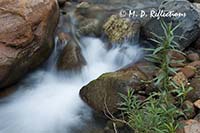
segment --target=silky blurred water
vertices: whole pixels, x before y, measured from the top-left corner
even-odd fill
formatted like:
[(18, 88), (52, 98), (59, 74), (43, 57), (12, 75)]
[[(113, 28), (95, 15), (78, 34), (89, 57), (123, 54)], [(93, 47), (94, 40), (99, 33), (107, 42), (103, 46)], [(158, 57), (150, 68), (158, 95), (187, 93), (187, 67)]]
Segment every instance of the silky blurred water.
[(17, 92), (6, 98), (1, 99), (0, 110), (0, 133), (71, 133), (73, 128), (81, 128), (85, 126), (85, 121), (91, 119), (91, 109), (87, 105), (83, 103), (79, 96), (79, 92), (82, 86), (86, 85), (86, 84), (95, 79), (103, 73), (117, 70), (129, 64), (137, 61), (142, 55), (142, 50), (136, 45), (130, 45), (129, 43), (125, 43), (122, 45), (117, 44), (113, 46), (116, 46), (108, 50), (106, 44), (97, 38), (83, 38), (80, 40), (81, 44), (82, 53), (88, 64), (78, 72), (74, 71), (70, 71), (62, 72), (57, 71), (56, 66), (57, 57), (59, 53), (61, 47), (57, 45), (50, 59), (46, 64), (45, 69), (41, 69), (33, 73), (29, 76), (23, 81)]

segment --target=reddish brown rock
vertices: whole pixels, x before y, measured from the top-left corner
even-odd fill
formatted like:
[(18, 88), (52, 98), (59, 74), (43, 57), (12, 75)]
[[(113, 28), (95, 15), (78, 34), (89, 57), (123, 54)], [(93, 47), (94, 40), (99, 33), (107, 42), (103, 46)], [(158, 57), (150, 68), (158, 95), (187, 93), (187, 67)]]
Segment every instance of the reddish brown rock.
[(180, 71), (184, 73), (184, 75), (188, 78), (190, 78), (194, 76), (196, 71), (196, 68), (192, 66), (185, 66), (185, 67), (180, 70)]
[(171, 59), (178, 60), (185, 60), (185, 56), (182, 54), (178, 52), (174, 51), (169, 51), (168, 54), (171, 58)]
[(195, 120), (191, 120), (193, 119), (182, 122), (183, 126), (183, 127), (177, 130), (176, 133), (200, 133), (200, 122), (199, 122)]
[(59, 15), (59, 12), (56, 0), (19, 0), (0, 0), (0, 26), (1, 24), (0, 31), (0, 88), (11, 85), (16, 82), (26, 74), (26, 73), (35, 68), (47, 59), (50, 54), (53, 47), (53, 36), (55, 28), (56, 27)]
[(196, 67), (200, 67), (200, 61), (195, 61), (189, 64), (188, 65), (188, 66), (192, 66), (198, 68)]
[(173, 67), (180, 67), (184, 66), (184, 62), (186, 59), (184, 55), (178, 52), (174, 51), (170, 51), (168, 54), (171, 60), (170, 66), (171, 65)]
[(187, 55), (187, 59), (191, 61), (198, 61), (200, 58), (198, 54), (196, 53), (191, 53)]

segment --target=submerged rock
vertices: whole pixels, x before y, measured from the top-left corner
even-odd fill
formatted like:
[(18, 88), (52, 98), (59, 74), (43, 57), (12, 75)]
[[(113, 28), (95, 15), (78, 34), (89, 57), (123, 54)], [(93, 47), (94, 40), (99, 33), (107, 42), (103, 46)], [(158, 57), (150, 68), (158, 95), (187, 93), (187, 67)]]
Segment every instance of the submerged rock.
[[(184, 12), (186, 16), (178, 17), (172, 17), (164, 18), (163, 20), (167, 23), (173, 22), (172, 23), (174, 27), (180, 24), (180, 25), (174, 33), (174, 35), (180, 36), (185, 38), (180, 38), (176, 37), (174, 40), (180, 45), (180, 49), (182, 50), (189, 46), (190, 44), (196, 40), (199, 35), (200, 31), (200, 27), (199, 26), (200, 22), (200, 18), (198, 13), (194, 6), (189, 2), (186, 0), (176, 0), (178, 1), (173, 1), (163, 2), (160, 9), (171, 11), (175, 11), (175, 12), (184, 14)], [(161, 26), (160, 22), (157, 18), (153, 18), (144, 26), (143, 31), (143, 32), (147, 38), (156, 38), (150, 33), (155, 33), (160, 36), (164, 36), (164, 32)]]
[(86, 62), (83, 56), (82, 55), (80, 46), (76, 43), (74, 43), (76, 42), (72, 40), (70, 41), (69, 41), (67, 45), (66, 45), (61, 53), (60, 57), (59, 57), (57, 65), (59, 70), (79, 70), (80, 68), (86, 64)]
[(0, 26), (1, 24), (0, 31), (0, 88), (2, 88), (13, 84), (23, 77), (26, 73), (35, 68), (46, 60), (50, 54), (53, 48), (53, 41), (54, 43), (53, 37), (54, 31), (58, 21), (59, 13), (57, 1), (53, 0), (39, 1), (41, 0), (28, 0), (30, 1), (22, 0), (0, 0)]
[[(137, 64), (132, 66), (125, 69), (120, 70), (116, 72), (107, 73), (102, 75), (97, 79), (91, 82), (87, 85), (82, 88), (80, 92), (81, 97), (84, 101), (98, 112), (102, 112), (106, 111), (106, 107), (108, 107), (108, 110), (112, 113), (116, 112), (117, 110), (117, 105), (121, 100), (119, 93), (121, 93), (126, 94), (128, 89), (133, 89), (137, 92), (138, 91), (149, 87), (150, 86), (146, 86), (143, 82), (140, 81), (144, 80), (145, 81), (152, 78), (152, 73), (155, 69), (156, 68), (148, 63), (139, 63)], [(152, 69), (151, 70), (151, 71), (148, 70)]]

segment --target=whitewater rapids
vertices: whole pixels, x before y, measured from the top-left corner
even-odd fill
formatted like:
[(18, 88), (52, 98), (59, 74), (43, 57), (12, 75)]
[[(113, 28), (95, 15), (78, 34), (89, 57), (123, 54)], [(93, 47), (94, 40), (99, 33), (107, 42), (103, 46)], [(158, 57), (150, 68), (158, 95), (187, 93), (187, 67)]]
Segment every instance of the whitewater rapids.
[(45, 65), (49, 67), (41, 68), (41, 69), (33, 73), (24, 80), (21, 84), (19, 88), (15, 93), (8, 97), (1, 99), (0, 104), (0, 133), (72, 133), (71, 128), (80, 128), (84, 125), (84, 121), (91, 118), (91, 111), (89, 107), (83, 103), (79, 96), (79, 92), (82, 87), (102, 74), (106, 72), (111, 72), (119, 69), (129, 64), (137, 61), (142, 55), (142, 50), (136, 45), (131, 45), (127, 43), (121, 45), (117, 45), (109, 50), (106, 49), (106, 45), (100, 39), (94, 38), (81, 38), (81, 45), (82, 53), (87, 62), (86, 66), (82, 68), (81, 72), (58, 72), (56, 69), (56, 59), (58, 52), (56, 48), (53, 54), (51, 59)]

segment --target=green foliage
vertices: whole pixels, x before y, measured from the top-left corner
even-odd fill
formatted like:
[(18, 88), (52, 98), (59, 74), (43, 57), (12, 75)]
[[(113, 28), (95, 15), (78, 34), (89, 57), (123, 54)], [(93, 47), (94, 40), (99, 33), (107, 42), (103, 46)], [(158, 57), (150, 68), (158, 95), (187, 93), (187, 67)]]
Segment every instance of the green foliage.
[[(187, 87), (183, 85), (179, 86), (172, 82), (170, 78), (170, 74), (176, 73), (177, 69), (171, 67), (169, 63), (173, 63), (168, 53), (171, 51), (180, 52), (178, 53), (185, 54), (178, 50), (179, 45), (174, 41), (175, 36), (174, 32), (178, 27), (179, 25), (173, 28), (171, 23), (167, 24), (163, 22), (160, 22), (164, 32), (164, 36), (160, 36), (152, 33), (155, 37), (155, 39), (150, 39), (157, 44), (156, 49), (145, 49), (153, 53), (147, 56), (147, 60), (148, 60), (156, 64), (160, 67), (160, 71), (157, 77), (153, 81), (158, 89), (159, 91), (149, 96), (146, 100), (142, 102), (138, 100), (138, 99), (134, 94), (134, 92), (129, 90), (127, 95), (120, 94), (123, 100), (120, 104), (120, 109), (124, 114), (128, 116), (128, 125), (137, 133), (175, 133), (179, 125), (176, 120), (178, 116), (184, 116), (184, 115), (173, 102), (169, 101), (172, 96), (172, 93), (176, 93), (178, 100), (179, 98), (182, 105), (188, 92), (191, 91), (191, 87)], [(171, 92), (170, 88), (174, 87), (176, 89)], [(177, 61), (180, 62), (182, 61)]]
[(154, 33), (152, 33), (155, 37), (155, 39), (151, 38), (150, 40), (156, 43), (157, 44), (156, 49), (145, 49), (152, 52), (152, 54), (148, 55), (146, 59), (150, 61), (159, 65), (160, 69), (159, 75), (154, 79), (155, 81), (155, 85), (159, 87), (161, 89), (165, 89), (166, 91), (169, 87), (169, 83), (170, 81), (169, 77), (170, 73), (176, 73), (176, 71), (177, 69), (170, 67), (170, 63), (172, 63), (169, 55), (167, 54), (171, 51), (173, 51), (178, 52), (184, 54), (180, 51), (176, 49), (180, 46), (174, 41), (175, 36), (174, 33), (174, 32), (178, 27), (179, 25), (173, 28), (171, 23), (167, 25), (165, 22), (161, 21), (161, 25), (165, 34), (163, 35), (165, 36), (160, 36)]
[(133, 111), (131, 110), (136, 110), (140, 108), (140, 103), (137, 98), (137, 97), (134, 96), (134, 91), (130, 89), (129, 89), (127, 93), (127, 95), (126, 95), (119, 93), (119, 94), (121, 97), (123, 101), (124, 102), (119, 103), (119, 107), (120, 106), (118, 109), (122, 111), (124, 111), (122, 112), (126, 115), (130, 113), (131, 112)]
[(167, 105), (163, 102), (156, 98), (154, 97), (160, 96), (160, 93), (155, 93), (149, 97), (146, 101), (142, 102), (134, 95), (133, 91), (129, 90), (127, 95), (121, 95), (123, 98), (123, 102), (120, 104), (122, 108), (118, 108), (121, 110), (128, 116), (128, 122), (130, 127), (137, 133), (175, 133), (176, 130), (178, 126), (174, 118), (178, 117), (177, 116), (183, 114), (172, 104)]
[(135, 129), (135, 132), (142, 133), (174, 133), (176, 129), (177, 125), (175, 125), (174, 116), (176, 116), (178, 113), (176, 107), (172, 106), (170, 107), (166, 107), (163, 105), (159, 105), (156, 99), (152, 99), (150, 100), (144, 104), (142, 108), (138, 110), (134, 110), (129, 116), (129, 122), (131, 126), (132, 129)]
[(172, 84), (175, 89), (171, 91), (173, 92), (171, 93), (175, 93), (178, 95), (176, 95), (179, 100), (181, 107), (182, 105), (185, 100), (187, 95), (193, 88), (192, 87), (183, 85), (184, 84), (178, 85), (172, 82)]

